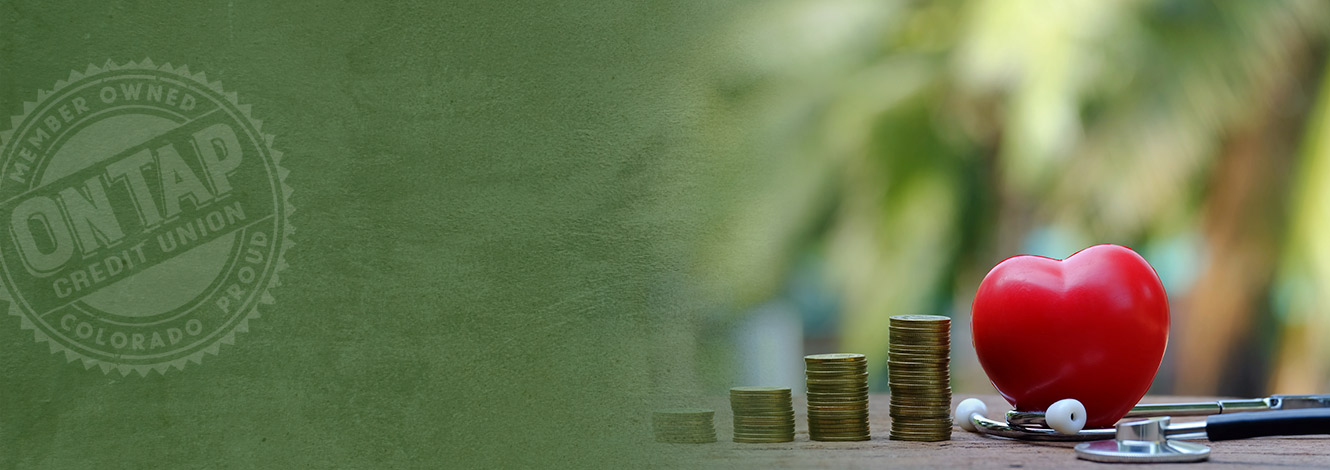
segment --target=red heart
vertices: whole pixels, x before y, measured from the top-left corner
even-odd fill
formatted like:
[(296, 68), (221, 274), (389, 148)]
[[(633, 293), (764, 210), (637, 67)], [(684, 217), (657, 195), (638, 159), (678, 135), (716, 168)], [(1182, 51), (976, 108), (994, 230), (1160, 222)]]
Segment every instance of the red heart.
[(1088, 413), (1086, 427), (1110, 427), (1125, 415), (1146, 393), (1160, 364), (1167, 344), (1169, 324), (1168, 298), (1155, 270), (1133, 250), (1115, 245), (1097, 245), (1081, 251), (1064, 260), (1026, 255), (1012, 257), (995, 266), (980, 284), (972, 309), (973, 342), (981, 365), (998, 391), (1019, 411), (1042, 411), (1058, 399), (1075, 398), (1084, 404)]

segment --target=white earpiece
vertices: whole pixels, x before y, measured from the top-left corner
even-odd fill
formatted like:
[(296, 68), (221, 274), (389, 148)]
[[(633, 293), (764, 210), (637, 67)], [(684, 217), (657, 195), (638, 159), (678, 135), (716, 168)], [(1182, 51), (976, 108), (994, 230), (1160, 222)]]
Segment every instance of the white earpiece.
[(960, 402), (956, 408), (955, 417), (961, 427), (967, 431), (976, 432), (977, 430), (971, 416), (977, 414), (981, 416), (985, 416), (987, 409), (986, 404), (981, 400), (974, 398), (969, 398)]
[(1062, 399), (1050, 405), (1045, 414), (1045, 420), (1049, 427), (1061, 434), (1071, 435), (1079, 432), (1084, 428), (1087, 419), (1086, 409), (1082, 403), (1074, 399)]

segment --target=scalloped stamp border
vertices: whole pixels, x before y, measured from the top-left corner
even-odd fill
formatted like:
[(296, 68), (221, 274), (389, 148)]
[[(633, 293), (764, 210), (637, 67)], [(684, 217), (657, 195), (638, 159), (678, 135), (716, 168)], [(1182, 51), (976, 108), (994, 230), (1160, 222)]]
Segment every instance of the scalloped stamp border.
[(237, 333), (247, 332), (261, 305), (275, 304), (271, 293), (287, 265), (284, 255), (292, 245), (291, 202), (281, 155), (247, 105), (204, 74), (147, 60), (89, 66), (41, 91), (12, 120), (12, 129), (0, 133), (0, 225), (0, 295), (21, 327), (69, 362), (123, 376), (184, 369), (234, 343)]

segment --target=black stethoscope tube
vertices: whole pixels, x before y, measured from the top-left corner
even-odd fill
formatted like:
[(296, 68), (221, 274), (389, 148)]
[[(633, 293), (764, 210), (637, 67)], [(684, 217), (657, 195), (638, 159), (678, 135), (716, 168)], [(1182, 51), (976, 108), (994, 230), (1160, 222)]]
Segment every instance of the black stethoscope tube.
[(1207, 418), (1205, 427), (1206, 437), (1211, 441), (1220, 441), (1252, 438), (1256, 437), (1330, 434), (1330, 409), (1301, 409), (1291, 410), (1261, 411), (1214, 415)]

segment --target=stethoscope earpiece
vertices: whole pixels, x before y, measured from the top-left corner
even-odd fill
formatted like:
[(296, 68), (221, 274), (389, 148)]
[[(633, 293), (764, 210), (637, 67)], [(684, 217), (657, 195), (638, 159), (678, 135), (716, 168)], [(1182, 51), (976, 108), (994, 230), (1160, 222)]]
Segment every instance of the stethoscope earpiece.
[(975, 398), (969, 398), (960, 402), (957, 407), (955, 415), (957, 420), (962, 429), (971, 432), (979, 432), (972, 417), (973, 415), (977, 414), (981, 417), (985, 417), (987, 410), (987, 405), (982, 401)]
[(1069, 398), (1057, 401), (1050, 405), (1045, 413), (1045, 419), (1048, 426), (1059, 433), (1067, 435), (1073, 435), (1078, 433), (1084, 428), (1087, 421), (1087, 412), (1085, 407), (1079, 400)]

